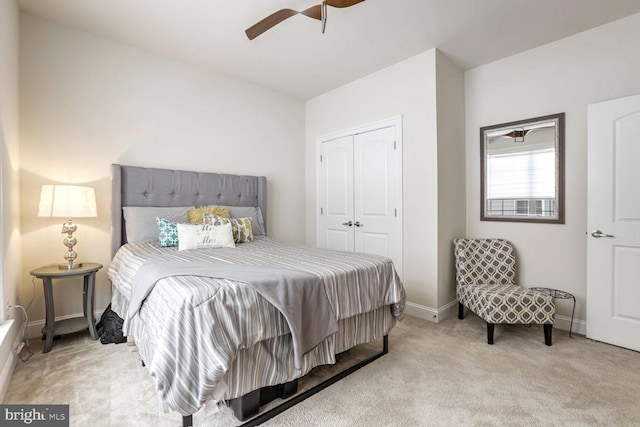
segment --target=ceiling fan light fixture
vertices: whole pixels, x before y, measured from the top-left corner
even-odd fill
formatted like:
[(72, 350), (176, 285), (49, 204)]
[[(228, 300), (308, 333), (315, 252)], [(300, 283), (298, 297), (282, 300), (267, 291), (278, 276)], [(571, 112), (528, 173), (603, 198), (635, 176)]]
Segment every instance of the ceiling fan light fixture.
[(517, 128), (519, 129), (514, 129), (513, 134), (514, 142), (525, 142), (525, 136), (527, 132), (522, 128)]

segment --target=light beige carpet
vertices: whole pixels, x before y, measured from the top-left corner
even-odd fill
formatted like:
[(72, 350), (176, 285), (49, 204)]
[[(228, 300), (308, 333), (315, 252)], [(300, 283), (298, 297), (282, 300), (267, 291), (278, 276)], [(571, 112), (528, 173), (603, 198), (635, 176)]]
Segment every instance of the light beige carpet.
[[(541, 326), (496, 326), (494, 346), (486, 345), (486, 324), (470, 313), (464, 320), (448, 319), (438, 324), (407, 316), (390, 334), (390, 353), (266, 423), (270, 426), (492, 426), (640, 426), (640, 353), (590, 341), (579, 335), (570, 340), (567, 332), (554, 330), (554, 345), (545, 347)], [(179, 414), (157, 415), (152, 379), (140, 364), (135, 347), (91, 341), (86, 332), (57, 339), (50, 354), (40, 354), (41, 342), (31, 340), (37, 353), (26, 363), (19, 362), (4, 403), (69, 403), (71, 426), (178, 426), (182, 422)], [(228, 408), (210, 417), (201, 412), (194, 416), (194, 426), (232, 426), (240, 424)], [(352, 352), (360, 357), (368, 348)], [(347, 364), (350, 358), (345, 356), (340, 363)], [(320, 372), (313, 375), (316, 379), (326, 373)]]

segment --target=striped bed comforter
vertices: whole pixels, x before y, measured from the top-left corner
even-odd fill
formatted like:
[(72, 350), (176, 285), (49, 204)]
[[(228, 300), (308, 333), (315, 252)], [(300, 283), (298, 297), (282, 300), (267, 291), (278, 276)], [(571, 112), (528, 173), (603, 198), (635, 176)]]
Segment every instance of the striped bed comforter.
[(287, 323), (281, 313), (247, 284), (224, 279), (190, 276), (172, 276), (160, 280), (144, 302), (138, 314), (129, 326), (129, 335), (135, 339), (141, 357), (155, 382), (160, 413), (176, 411), (184, 415), (196, 413), (206, 401), (236, 398), (261, 387), (290, 381), (304, 374), (315, 366), (335, 362), (335, 354), (388, 333), (396, 321), (404, 316), (405, 292), (390, 259), (372, 255), (331, 251), (303, 246), (279, 243), (266, 237), (256, 237), (256, 242), (239, 244), (234, 248), (202, 249), (187, 251), (158, 247), (156, 242), (126, 244), (118, 250), (107, 273), (113, 288), (112, 307), (123, 319), (127, 313), (136, 271), (147, 261), (165, 260), (255, 265), (301, 270), (320, 277), (341, 329), (304, 356), (300, 370), (295, 369), (291, 338)]

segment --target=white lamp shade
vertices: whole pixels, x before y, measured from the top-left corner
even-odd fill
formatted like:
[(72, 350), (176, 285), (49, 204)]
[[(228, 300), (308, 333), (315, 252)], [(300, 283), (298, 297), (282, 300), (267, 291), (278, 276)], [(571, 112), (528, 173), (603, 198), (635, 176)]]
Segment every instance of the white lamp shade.
[(68, 218), (91, 217), (97, 217), (97, 212), (95, 194), (94, 188), (85, 186), (65, 185), (43, 185), (41, 192), (38, 215), (40, 217), (64, 217)]

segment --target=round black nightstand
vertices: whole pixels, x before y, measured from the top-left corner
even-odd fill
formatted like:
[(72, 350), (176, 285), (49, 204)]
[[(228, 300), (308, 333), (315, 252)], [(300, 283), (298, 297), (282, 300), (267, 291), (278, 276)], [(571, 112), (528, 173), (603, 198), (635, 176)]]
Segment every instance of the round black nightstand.
[[(97, 263), (83, 263), (82, 267), (71, 269), (62, 269), (56, 264), (48, 265), (32, 270), (30, 274), (43, 280), (44, 293), (46, 310), (46, 319), (45, 326), (42, 330), (45, 340), (45, 345), (43, 349), (43, 353), (49, 352), (52, 346), (54, 336), (76, 332), (88, 328), (92, 339), (97, 339), (97, 334), (94, 321), (93, 312), (93, 307), (95, 280), (95, 273), (104, 266)], [(83, 290), (83, 317), (77, 317), (55, 322), (55, 314), (52, 284), (52, 280), (71, 277), (78, 277), (83, 276), (84, 287)]]

